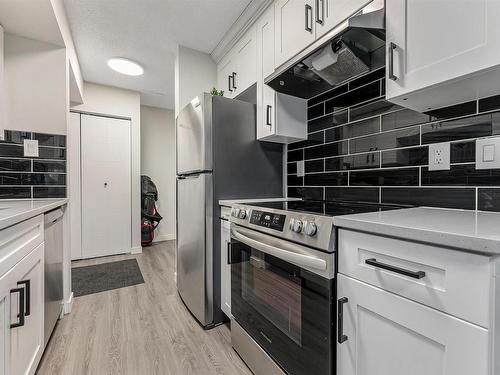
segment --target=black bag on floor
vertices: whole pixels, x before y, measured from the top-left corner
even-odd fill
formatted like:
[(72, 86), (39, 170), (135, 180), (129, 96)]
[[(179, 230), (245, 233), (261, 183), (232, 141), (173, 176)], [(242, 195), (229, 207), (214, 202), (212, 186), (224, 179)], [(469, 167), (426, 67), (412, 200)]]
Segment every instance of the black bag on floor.
[(141, 240), (142, 246), (150, 246), (154, 239), (154, 232), (158, 225), (162, 219), (162, 217), (157, 211), (156, 206), (156, 202), (158, 198), (158, 192), (156, 187), (150, 177), (146, 176), (141, 176), (141, 197), (142, 209), (141, 232)]

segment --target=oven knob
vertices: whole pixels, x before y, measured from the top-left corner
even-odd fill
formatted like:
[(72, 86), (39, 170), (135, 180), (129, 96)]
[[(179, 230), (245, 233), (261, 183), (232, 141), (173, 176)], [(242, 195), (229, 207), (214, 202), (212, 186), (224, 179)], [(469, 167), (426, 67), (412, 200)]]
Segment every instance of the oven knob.
[(233, 208), (231, 213), (231, 217), (232, 216), (236, 218), (238, 218), (240, 213), (240, 209), (238, 208)]
[(300, 233), (302, 230), (303, 224), (301, 220), (295, 218), (292, 230), (297, 233)]
[(239, 214), (239, 218), (241, 219), (245, 219), (247, 217), (247, 213), (246, 210), (242, 209), (244, 210), (240, 210)]
[(304, 224), (304, 230), (305, 234), (312, 237), (313, 236), (317, 233), (317, 225), (313, 222), (307, 222), (305, 223)]
[(294, 226), (295, 222), (295, 219), (293, 218), (291, 218), (289, 224), (289, 229), (293, 231)]

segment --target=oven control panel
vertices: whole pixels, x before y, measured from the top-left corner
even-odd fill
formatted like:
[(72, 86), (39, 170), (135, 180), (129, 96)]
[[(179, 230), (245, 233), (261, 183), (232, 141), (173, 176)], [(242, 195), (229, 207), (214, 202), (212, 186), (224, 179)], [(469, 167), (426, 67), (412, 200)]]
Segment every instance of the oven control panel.
[(257, 210), (251, 210), (250, 223), (256, 225), (264, 227), (282, 232), (283, 231), (286, 218), (286, 215), (268, 212)]

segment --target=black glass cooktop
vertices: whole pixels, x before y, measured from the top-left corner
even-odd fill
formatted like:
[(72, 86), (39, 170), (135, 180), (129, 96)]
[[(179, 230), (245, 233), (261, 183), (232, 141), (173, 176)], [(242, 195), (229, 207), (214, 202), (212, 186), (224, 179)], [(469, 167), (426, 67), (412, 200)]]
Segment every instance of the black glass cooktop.
[(321, 201), (305, 200), (303, 201), (283, 201), (263, 202), (247, 203), (246, 205), (257, 207), (283, 210), (331, 216), (335, 216), (360, 213), (391, 210), (404, 208), (408, 208), (410, 206), (388, 205), (369, 203), (346, 202), (340, 201)]

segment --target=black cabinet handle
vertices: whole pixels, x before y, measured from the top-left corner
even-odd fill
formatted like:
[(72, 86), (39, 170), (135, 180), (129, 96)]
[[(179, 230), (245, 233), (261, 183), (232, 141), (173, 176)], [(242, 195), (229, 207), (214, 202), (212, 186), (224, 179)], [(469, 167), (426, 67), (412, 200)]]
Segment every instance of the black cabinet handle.
[(343, 333), (343, 307), (348, 301), (348, 297), (344, 297), (338, 300), (338, 308), (337, 312), (338, 316), (338, 336), (337, 340), (339, 344), (341, 344), (346, 341), (348, 340), (348, 336)]
[(267, 105), (266, 112), (266, 125), (272, 126), (271, 125), (271, 115), (272, 107), (271, 105)]
[(398, 78), (394, 73), (394, 51), (397, 47), (396, 43), (390, 42), (389, 47), (389, 58), (388, 56), (389, 64), (389, 70), (388, 75), (390, 80), (396, 81), (399, 79)]
[(232, 261), (231, 254), (232, 256), (231, 247), (231, 242), (228, 242), (227, 245), (227, 264), (230, 265), (232, 264), (231, 259)]
[[(324, 6), (324, 0), (316, 0), (316, 22), (321, 25), (325, 24), (324, 23), (324, 15), (325, 11)], [(321, 18), (320, 16), (321, 13)]]
[(25, 316), (29, 316), (30, 314), (30, 280), (22, 280), (24, 281), (20, 281), (16, 284), (19, 286), (24, 285), (25, 291), (25, 296), (26, 300), (25, 305)]
[(366, 259), (365, 262), (367, 264), (378, 268), (383, 269), (396, 273), (417, 279), (421, 279), (425, 277), (426, 273), (423, 271), (412, 271), (408, 270), (398, 267), (379, 262), (374, 258), (369, 258), (371, 259)]
[(305, 7), (305, 30), (312, 33), (312, 16), (313, 18), (312, 11), (312, 7), (308, 4), (306, 4)]
[(235, 84), (236, 80), (236, 74), (237, 76), (236, 72), (233, 72), (232, 75), (232, 81), (233, 89), (235, 89), (236, 91), (237, 88)]
[(231, 80), (233, 77), (234, 76), (230, 75), (228, 77), (228, 89), (231, 93), (233, 91), (232, 89), (232, 85)]
[(10, 294), (19, 293), (19, 314), (17, 315), (18, 319), (18, 322), (10, 325), (10, 328), (16, 328), (24, 326), (25, 322), (25, 291), (24, 287), (20, 287), (22, 288), (15, 288), (10, 290)]

